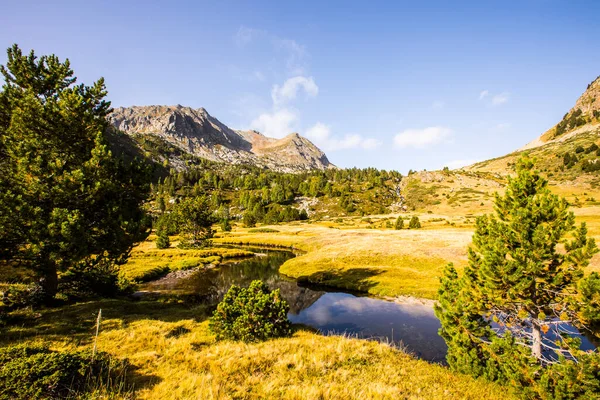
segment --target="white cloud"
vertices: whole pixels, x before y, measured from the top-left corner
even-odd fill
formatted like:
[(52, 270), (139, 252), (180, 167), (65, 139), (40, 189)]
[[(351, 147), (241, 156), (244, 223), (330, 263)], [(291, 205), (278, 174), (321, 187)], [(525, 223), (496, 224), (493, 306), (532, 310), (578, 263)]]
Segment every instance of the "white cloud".
[(312, 77), (307, 78), (302, 76), (296, 76), (285, 81), (282, 86), (274, 85), (271, 92), (272, 99), (275, 106), (278, 106), (287, 102), (295, 99), (300, 88), (302, 88), (310, 98), (318, 95), (319, 89)]
[(269, 137), (281, 138), (297, 130), (298, 123), (300, 116), (299, 112), (295, 108), (286, 107), (285, 105), (295, 99), (300, 90), (304, 90), (308, 97), (314, 97), (318, 95), (318, 87), (312, 77), (297, 76), (287, 80), (281, 85), (274, 85), (271, 92), (272, 102), (272, 110), (268, 112), (263, 112), (250, 123), (250, 128), (258, 131)]
[[(279, 53), (280, 58), (276, 59), (276, 67), (282, 68), (288, 76), (292, 76), (280, 84), (273, 84), (271, 92), (272, 104), (257, 111), (257, 105), (252, 103), (253, 96), (245, 96), (239, 99), (238, 104), (240, 109), (245, 107), (256, 111), (254, 116), (259, 115), (251, 121), (250, 128), (258, 131), (269, 137), (282, 138), (293, 132), (297, 132), (300, 124), (301, 112), (292, 105), (300, 97), (313, 98), (319, 95), (319, 88), (312, 76), (307, 76), (309, 54), (305, 47), (294, 40), (279, 37), (264, 30), (254, 29), (241, 26), (234, 38), (238, 46), (270, 46), (274, 52)], [(367, 150), (379, 147), (382, 143), (374, 137), (365, 137), (359, 134), (333, 135), (328, 125), (318, 122), (306, 131), (306, 136), (322, 149), (329, 151), (358, 148)], [(265, 76), (256, 69), (252, 74), (244, 71), (238, 73), (240, 79), (261, 81), (265, 81)], [(244, 114), (241, 110), (238, 115)], [(269, 69), (273, 72), (273, 66)]]
[(296, 130), (298, 119), (298, 113), (294, 110), (285, 108), (269, 113), (263, 113), (251, 122), (250, 128), (258, 131), (269, 137), (282, 138)]
[(284, 39), (276, 36), (272, 36), (272, 42), (275, 47), (287, 53), (286, 64), (289, 73), (297, 75), (306, 73), (307, 68), (307, 59), (309, 56), (305, 46), (299, 44), (295, 41), (291, 39)]
[(475, 159), (456, 159), (458, 160), (453, 160), (444, 164), (450, 169), (455, 169), (470, 165), (471, 165), (480, 161), (481, 160)]
[(510, 95), (508, 92), (504, 92), (497, 95), (493, 96), (492, 101), (492, 105), (500, 105), (505, 103), (509, 101)]
[(349, 134), (339, 138), (331, 134), (331, 130), (329, 126), (320, 122), (318, 122), (306, 131), (306, 137), (313, 141), (316, 145), (324, 150), (329, 151), (357, 148), (368, 150), (376, 148), (380, 146), (381, 142), (374, 138), (365, 138), (358, 134)]
[(382, 144), (381, 141), (378, 140), (374, 138), (367, 138), (362, 140), (361, 147), (368, 150), (377, 148), (378, 147)]
[(494, 128), (499, 131), (503, 131), (510, 128), (511, 126), (511, 124), (509, 123), (498, 123)]
[(330, 135), (330, 128), (326, 125), (318, 121), (314, 126), (307, 130), (306, 136), (316, 142), (327, 140)]
[(239, 47), (243, 47), (253, 43), (265, 43), (269, 45), (276, 51), (283, 53), (288, 74), (293, 75), (298, 75), (305, 74), (308, 66), (307, 61), (309, 54), (305, 47), (292, 39), (282, 38), (276, 35), (272, 34), (265, 30), (246, 27), (241, 25), (234, 37), (234, 41)]
[(430, 127), (422, 129), (412, 129), (406, 130), (398, 134), (394, 138), (394, 146), (398, 148), (405, 148), (409, 147), (418, 148), (423, 148), (435, 145), (448, 140), (453, 132), (450, 128), (438, 126)]
[(487, 98), (491, 97), (486, 103), (496, 106), (503, 104), (509, 101), (510, 97), (510, 93), (506, 92), (498, 93), (500, 94), (493, 95), (488, 91), (490, 90), (484, 90), (480, 92), (479, 99), (481, 101)]

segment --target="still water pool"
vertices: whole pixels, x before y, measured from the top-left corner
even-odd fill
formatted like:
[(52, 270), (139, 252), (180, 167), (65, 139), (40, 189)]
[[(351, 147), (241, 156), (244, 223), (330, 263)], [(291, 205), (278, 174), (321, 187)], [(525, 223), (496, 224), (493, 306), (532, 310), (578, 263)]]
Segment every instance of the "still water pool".
[(290, 305), (289, 319), (294, 323), (303, 324), (317, 329), (324, 334), (342, 334), (360, 338), (379, 340), (401, 346), (418, 357), (430, 361), (443, 362), (446, 351), (445, 341), (437, 334), (440, 325), (430, 305), (418, 304), (403, 304), (322, 288), (300, 285), (294, 280), (279, 274), (278, 270), (281, 264), (295, 255), (291, 252), (260, 249), (249, 249), (263, 255), (240, 261), (224, 263), (215, 268), (199, 271), (183, 279), (173, 280), (159, 280), (146, 285), (146, 290), (166, 290), (177, 293), (192, 293), (202, 296), (203, 301), (212, 304), (217, 304), (232, 285), (248, 286), (252, 280), (261, 279), (272, 289), (280, 289), (282, 295)]

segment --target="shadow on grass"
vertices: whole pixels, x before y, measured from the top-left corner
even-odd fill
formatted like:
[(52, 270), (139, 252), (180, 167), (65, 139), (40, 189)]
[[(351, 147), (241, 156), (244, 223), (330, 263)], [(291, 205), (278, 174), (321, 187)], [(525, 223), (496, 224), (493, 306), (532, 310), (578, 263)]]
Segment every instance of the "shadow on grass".
[(128, 394), (122, 397), (128, 398), (130, 394), (135, 398), (134, 394), (137, 390), (144, 389), (148, 389), (160, 383), (163, 379), (158, 376), (147, 373), (143, 373), (140, 371), (140, 367), (130, 364), (127, 368), (125, 375), (125, 381), (118, 385), (118, 391), (125, 392), (121, 394)]
[[(44, 341), (66, 343), (79, 347), (93, 348), (96, 322), (100, 308), (102, 311), (101, 332), (127, 328), (129, 324), (142, 320), (173, 322), (190, 319), (200, 323), (210, 316), (207, 306), (184, 304), (172, 304), (156, 301), (139, 301), (124, 299), (103, 299), (81, 303), (72, 304), (54, 308), (46, 308), (34, 311), (22, 309), (11, 313), (9, 324), (0, 328), (0, 347), (28, 341)], [(119, 387), (118, 390), (133, 391), (150, 387), (159, 383), (161, 379), (157, 376), (140, 371), (138, 366), (131, 364), (127, 367), (126, 378), (126, 387)], [(177, 326), (166, 333), (165, 338), (175, 338), (187, 334), (190, 330), (182, 326)]]
[(91, 344), (99, 311), (102, 310), (102, 330), (108, 330), (127, 327), (130, 323), (140, 320), (155, 320), (167, 322), (174, 322), (184, 319), (192, 319), (199, 323), (205, 320), (210, 316), (208, 306), (183, 304), (173, 304), (157, 301), (143, 301), (112, 299), (99, 300), (73, 304), (54, 308), (46, 308), (34, 311), (26, 310), (19, 310), (12, 313), (10, 324), (2, 329), (0, 343), (17, 341), (33, 337), (45, 338), (49, 340), (64, 340), (66, 336), (74, 343), (78, 345)]
[(335, 269), (317, 272), (310, 275), (302, 276), (298, 277), (298, 283), (316, 289), (320, 287), (328, 290), (335, 289), (362, 293), (366, 293), (379, 284), (369, 279), (382, 273), (383, 272), (375, 269), (361, 268), (353, 268), (351, 269)]

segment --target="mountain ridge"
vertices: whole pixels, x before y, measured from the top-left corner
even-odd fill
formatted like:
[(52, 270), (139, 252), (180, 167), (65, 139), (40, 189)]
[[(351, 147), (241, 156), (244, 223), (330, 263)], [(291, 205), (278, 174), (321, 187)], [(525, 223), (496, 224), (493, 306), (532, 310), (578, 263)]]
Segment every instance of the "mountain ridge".
[[(271, 138), (252, 130), (233, 130), (211, 115), (203, 107), (196, 109), (180, 105), (171, 106), (159, 105), (143, 106), (118, 107), (114, 109), (108, 118), (112, 126), (130, 136), (155, 137), (164, 141), (189, 155), (213, 161), (237, 164), (249, 164), (282, 172), (300, 172), (314, 170), (322, 170), (335, 167), (321, 150), (309, 140), (294, 132), (281, 139)], [(183, 163), (173, 162), (176, 169), (184, 168)]]
[(576, 101), (573, 107), (564, 115), (562, 120), (538, 137), (518, 150), (526, 150), (541, 146), (553, 142), (562, 142), (578, 134), (595, 130), (600, 124), (600, 75), (596, 79), (589, 83), (586, 89)]
[(600, 75), (590, 83), (571, 108), (558, 123), (524, 146), (508, 154), (479, 162), (460, 168), (464, 171), (473, 171), (488, 172), (505, 175), (512, 173), (517, 159), (521, 154), (526, 153), (537, 159), (541, 170), (551, 175), (553, 182), (572, 182), (576, 180), (580, 182), (586, 177), (596, 182), (595, 165), (599, 161), (600, 154), (596, 154), (596, 149), (600, 135)]

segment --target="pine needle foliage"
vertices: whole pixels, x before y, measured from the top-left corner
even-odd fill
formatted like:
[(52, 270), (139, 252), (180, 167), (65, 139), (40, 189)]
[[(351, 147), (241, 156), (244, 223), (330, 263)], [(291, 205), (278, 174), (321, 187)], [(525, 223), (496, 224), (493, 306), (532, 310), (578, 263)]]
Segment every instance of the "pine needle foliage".
[(421, 224), (419, 218), (416, 216), (414, 216), (410, 219), (409, 224), (409, 229), (419, 229), (421, 228)]
[(216, 335), (217, 339), (226, 339), (250, 342), (262, 341), (272, 338), (289, 336), (291, 332), (291, 325), (287, 317), (289, 305), (280, 295), (279, 288), (271, 292), (262, 281), (254, 280), (247, 289), (233, 285), (215, 311), (210, 321), (210, 329)]
[(7, 64), (0, 67), (5, 82), (0, 92), (0, 259), (36, 271), (48, 299), (54, 298), (58, 287), (58, 273), (79, 265), (112, 264), (123, 263), (135, 242), (144, 238), (147, 226), (141, 204), (147, 195), (148, 171), (138, 162), (129, 162), (113, 157), (106, 139), (109, 127), (106, 117), (111, 112), (110, 103), (104, 99), (107, 94), (103, 78), (90, 85), (78, 84), (68, 60), (61, 61), (54, 55), (37, 57), (34, 53), (25, 54), (16, 44), (7, 50)]
[(600, 277), (594, 273), (584, 278), (584, 269), (598, 249), (593, 239), (588, 239), (586, 225), (575, 226), (575, 219), (566, 200), (551, 193), (547, 181), (535, 171), (533, 160), (524, 157), (518, 161), (516, 177), (510, 178), (504, 196), (496, 195), (495, 213), (478, 218), (472, 244), (468, 253), (469, 263), (461, 277), (452, 265), (447, 266), (439, 291), (439, 304), (435, 307), (442, 326), (440, 333), (449, 346), (447, 361), (453, 370), (490, 379), (509, 382), (522, 389), (526, 398), (573, 398), (591, 393), (595, 399), (600, 393), (599, 384), (583, 383), (597, 378), (600, 373), (600, 358), (597, 353), (587, 353), (580, 350), (580, 338), (566, 333), (568, 327), (582, 331), (592, 326), (599, 311), (597, 299), (600, 292)]
[(395, 230), (399, 230), (403, 229), (404, 225), (404, 222), (401, 216), (398, 216), (395, 223)]

